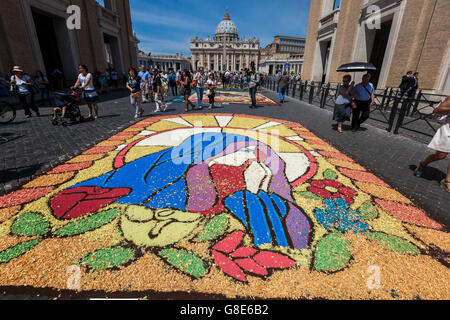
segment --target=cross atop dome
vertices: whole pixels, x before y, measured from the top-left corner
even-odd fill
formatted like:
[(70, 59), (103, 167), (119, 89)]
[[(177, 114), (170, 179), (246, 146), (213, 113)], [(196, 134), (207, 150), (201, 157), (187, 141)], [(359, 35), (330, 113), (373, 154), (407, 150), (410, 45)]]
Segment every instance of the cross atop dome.
[(230, 17), (229, 13), (228, 8), (226, 8), (225, 17), (224, 15), (224, 20), (231, 20)]

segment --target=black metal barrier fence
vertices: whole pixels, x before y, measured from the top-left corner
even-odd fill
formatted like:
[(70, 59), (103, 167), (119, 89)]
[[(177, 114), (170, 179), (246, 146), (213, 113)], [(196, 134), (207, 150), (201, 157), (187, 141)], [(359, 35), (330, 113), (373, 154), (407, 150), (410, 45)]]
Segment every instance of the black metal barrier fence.
[[(425, 93), (421, 90), (413, 97), (400, 97), (400, 89), (396, 88), (388, 88), (375, 90), (375, 101), (374, 105), (371, 109), (370, 118), (386, 124), (387, 126), (386, 131), (398, 134), (400, 128), (432, 137), (439, 126), (433, 113), (433, 111), (437, 106), (447, 96)], [(336, 99), (338, 95), (338, 83), (316, 83), (313, 81), (299, 81), (291, 80), (286, 90), (286, 95), (310, 103), (308, 104), (317, 105), (321, 108), (334, 108)], [(279, 92), (279, 87), (277, 79), (268, 77), (264, 80), (263, 87), (269, 90)]]

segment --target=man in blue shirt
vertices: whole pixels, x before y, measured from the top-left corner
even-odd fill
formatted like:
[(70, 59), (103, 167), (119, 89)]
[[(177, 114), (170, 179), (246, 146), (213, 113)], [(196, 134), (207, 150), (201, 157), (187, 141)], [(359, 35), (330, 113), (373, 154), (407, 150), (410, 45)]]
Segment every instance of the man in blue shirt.
[(149, 80), (150, 76), (149, 72), (145, 70), (145, 66), (144, 65), (140, 65), (140, 70), (138, 74), (141, 80), (140, 87), (141, 87), (142, 101), (144, 103), (148, 102), (148, 94)]
[(353, 110), (352, 125), (352, 130), (353, 132), (357, 131), (360, 127), (360, 125), (368, 119), (370, 114), (370, 107), (373, 106), (375, 99), (375, 90), (373, 84), (369, 82), (371, 77), (371, 74), (365, 74), (362, 79), (362, 82), (357, 85), (352, 89), (351, 94), (353, 102), (352, 103)]
[(172, 70), (168, 76), (169, 87), (171, 88), (173, 96), (178, 96), (177, 89), (177, 81), (176, 83), (177, 76), (173, 70)]

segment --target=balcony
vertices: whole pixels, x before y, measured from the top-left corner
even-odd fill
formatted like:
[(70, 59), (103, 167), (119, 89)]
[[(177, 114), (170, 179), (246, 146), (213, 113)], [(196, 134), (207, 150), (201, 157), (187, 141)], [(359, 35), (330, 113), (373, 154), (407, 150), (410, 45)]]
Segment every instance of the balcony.
[(337, 26), (339, 18), (339, 12), (340, 12), (339, 8), (319, 19), (318, 37), (320, 38), (332, 33), (333, 33)]

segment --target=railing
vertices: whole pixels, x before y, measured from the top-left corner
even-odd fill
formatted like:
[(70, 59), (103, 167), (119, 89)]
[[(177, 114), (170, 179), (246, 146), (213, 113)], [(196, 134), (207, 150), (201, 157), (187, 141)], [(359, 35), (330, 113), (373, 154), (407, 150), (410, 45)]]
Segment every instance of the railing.
[[(395, 134), (399, 134), (399, 129), (409, 130), (430, 137), (432, 137), (439, 127), (438, 123), (433, 115), (433, 111), (442, 100), (447, 97), (443, 95), (429, 94), (421, 91), (413, 97), (400, 97), (400, 89), (396, 88), (387, 88), (375, 90), (375, 102), (370, 112), (370, 118), (387, 125), (386, 130)], [(317, 106), (324, 108), (334, 109), (336, 99), (338, 95), (339, 83), (316, 83), (313, 81), (299, 81), (291, 80), (286, 91), (286, 95), (290, 96)], [(279, 88), (276, 78), (267, 77), (264, 82), (263, 86), (264, 88), (278, 92)]]

